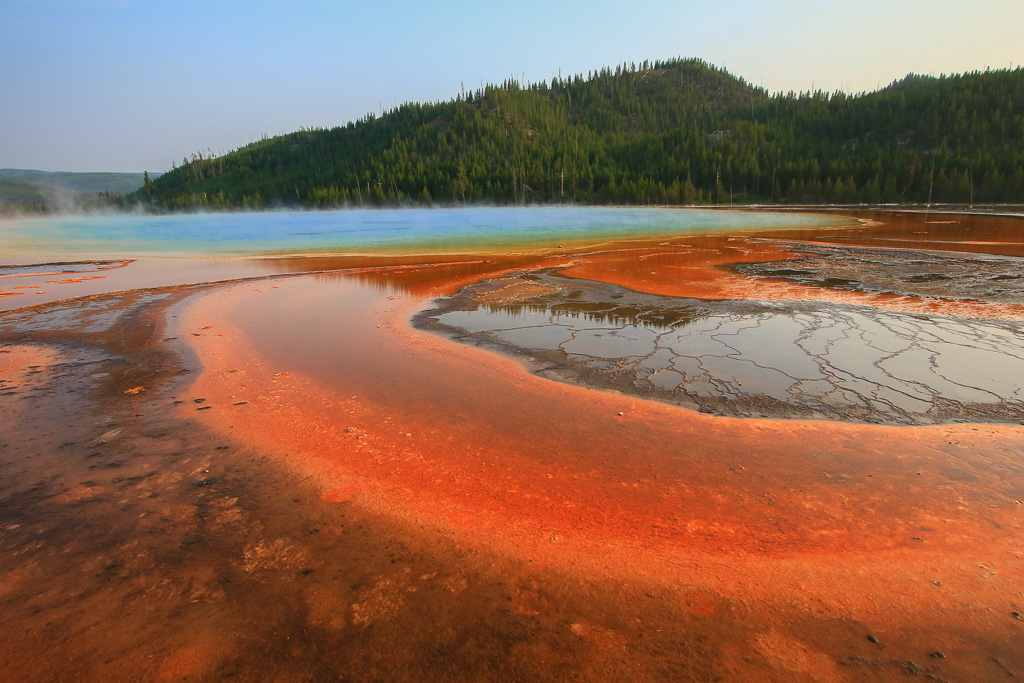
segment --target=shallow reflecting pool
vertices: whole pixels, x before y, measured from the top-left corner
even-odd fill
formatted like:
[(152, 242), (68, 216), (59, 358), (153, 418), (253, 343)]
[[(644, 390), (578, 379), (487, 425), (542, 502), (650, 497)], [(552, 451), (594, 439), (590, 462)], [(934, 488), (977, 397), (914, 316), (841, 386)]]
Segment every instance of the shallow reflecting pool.
[[(1024, 331), (1018, 321), (974, 320), (906, 313), (864, 306), (787, 302), (772, 303), (704, 301), (639, 293), (613, 285), (565, 278), (551, 271), (474, 284), (420, 319), (421, 323), (513, 352), (530, 353), (549, 373), (553, 370), (597, 386), (606, 386), (727, 414), (815, 417), (916, 424), (958, 420), (1017, 421), (1024, 419)], [(480, 303), (520, 282), (530, 282), (537, 294), (512, 301)]]

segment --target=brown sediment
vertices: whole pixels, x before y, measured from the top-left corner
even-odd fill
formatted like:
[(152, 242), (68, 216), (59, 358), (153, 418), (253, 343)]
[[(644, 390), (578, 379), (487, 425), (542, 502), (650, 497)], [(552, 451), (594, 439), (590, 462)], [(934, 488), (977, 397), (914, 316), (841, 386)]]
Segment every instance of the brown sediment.
[[(980, 305), (977, 301), (843, 290), (768, 279), (754, 279), (732, 271), (738, 265), (791, 260), (799, 256), (802, 244), (811, 249), (816, 244), (874, 248), (1014, 256), (1024, 256), (1024, 243), (1018, 242), (1022, 220), (979, 215), (956, 215), (954, 220), (938, 222), (929, 221), (927, 214), (886, 214), (867, 212), (859, 214), (867, 227), (833, 228), (818, 230), (779, 230), (740, 236), (696, 236), (655, 246), (638, 246), (632, 249), (583, 254), (580, 263), (564, 271), (567, 276), (617, 284), (640, 291), (663, 295), (717, 300), (814, 301), (873, 306), (903, 312), (1014, 319), (1024, 317), (1024, 305), (991, 303)], [(966, 236), (984, 236), (986, 240), (966, 240)]]
[(0, 355), (0, 382), (6, 385), (23, 381), (28, 375), (37, 374), (57, 362), (61, 354), (55, 349), (47, 347), (27, 345), (9, 345), (2, 347)]
[[(124, 295), (5, 317), (9, 404), (19, 409), (0, 417), (5, 490), (0, 670), (24, 679), (319, 678), (342, 676), (354, 680), (871, 680), (917, 673), (940, 680), (991, 680), (1024, 672), (1020, 647), (1024, 470), (1021, 426), (965, 424), (908, 428), (793, 420), (723, 418), (534, 377), (513, 360), (410, 328), (408, 319), (434, 298), (486, 277), (504, 278), (502, 298), (515, 301), (540, 291), (509, 274), (528, 268), (604, 263), (607, 277), (657, 284), (640, 249), (626, 256), (490, 257), (454, 265), (406, 266), (237, 283), (188, 298), (188, 289)], [(710, 281), (741, 276), (702, 266), (675, 274)], [(757, 242), (756, 258), (792, 250)], [(38, 361), (19, 354), (55, 347)]]
[(0, 279), (33, 276), (46, 276), (61, 275), (71, 273), (96, 273), (127, 266), (134, 263), (137, 259), (125, 259), (122, 260), (72, 261), (28, 265), (0, 265)]
[[(723, 644), (772, 627), (760, 616), (733, 612), (720, 597), (689, 589), (564, 574), (485, 551), (461, 548), (450, 540), (375, 512), (345, 489), (324, 493), (317, 483), (287, 471), (287, 452), (252, 448), (243, 434), (217, 434), (176, 416), (173, 405), (196, 404), (186, 381), (194, 366), (188, 354), (179, 355), (161, 320), (178, 315), (173, 306), (188, 289), (115, 296), (5, 315), (4, 369), (0, 431), (3, 506), (0, 514), (0, 671), (6, 680), (323, 679), (375, 680), (520, 679), (711, 680), (733, 665)], [(781, 675), (766, 661), (740, 666), (771, 681)], [(126, 394), (142, 370), (149, 377), (145, 394)], [(219, 326), (203, 324), (195, 332), (217, 338)], [(60, 338), (60, 352), (45, 350)]]
[[(217, 334), (190, 339), (207, 369), (194, 389), (216, 408), (195, 417), (221, 433), (242, 432), (261, 447), (283, 449), (296, 473), (314, 478), (325, 499), (355, 500), (378, 513), (436, 530), (469, 550), (492, 552), (561, 571), (691, 587), (777, 615), (816, 614), (815, 619), (850, 619), (892, 632), (911, 632), (925, 624), (946, 633), (963, 627), (1001, 650), (1015, 632), (1007, 620), (998, 627), (990, 615), (1014, 601), (1022, 564), (1015, 548), (1021, 532), (1022, 467), (1017, 458), (1023, 430), (1006, 426), (959, 426), (915, 429), (716, 418), (625, 397), (551, 383), (527, 374), (513, 362), (473, 348), (458, 347), (405, 328), (405, 320), (424, 300), (389, 301), (355, 289), (296, 279), (255, 297), (241, 287), (211, 295), (190, 309), (182, 330), (213, 324)], [(290, 330), (306, 319), (305, 301), (343, 312), (344, 324), (319, 324), (307, 340), (268, 329)], [(999, 564), (1005, 573), (978, 569)], [(936, 591), (936, 582), (956, 590)]]
[(639, 249), (627, 252), (615, 251), (581, 255), (579, 263), (562, 271), (566, 276), (617, 284), (634, 290), (667, 296), (716, 300), (802, 301), (873, 306), (882, 309), (902, 312), (1010, 319), (1024, 319), (1024, 305), (983, 302), (844, 290), (769, 279), (756, 279), (733, 272), (731, 268), (741, 265), (792, 260), (799, 257), (800, 244), (785, 244), (764, 238), (711, 236), (689, 239), (684, 243)]
[[(741, 518), (724, 536), (697, 533), (681, 522), (651, 536), (680, 537), (697, 548), (753, 550), (778, 522), (720, 502), (745, 500), (741, 492), (727, 493), (719, 470), (690, 470), (695, 461), (735, 462), (734, 472), (758, 464), (756, 477), (764, 486), (805, 489), (810, 497), (837, 495), (827, 473), (777, 465), (803, 451), (807, 462), (819, 463), (821, 444), (829, 443), (830, 458), (842, 464), (844, 483), (858, 471), (877, 472), (888, 484), (928, 490), (928, 502), (890, 501), (894, 504), (938, 509), (944, 492), (929, 490), (926, 464), (962, 439), (970, 438), (969, 448), (982, 461), (1003, 461), (1022, 430), (1008, 426), (963, 427), (955, 426), (914, 430), (812, 422), (720, 419), (626, 397), (556, 384), (525, 374), (516, 363), (476, 349), (452, 345), (402, 328), (404, 319), (422, 301), (392, 302), (371, 297), (353, 303), (339, 298), (339, 309), (353, 315), (327, 327), (328, 334), (282, 344), (289, 332), (274, 334), (264, 324), (288, 330), (306, 301), (330, 297), (318, 283), (288, 281), (256, 300), (237, 290), (214, 293), (190, 310), (182, 329), (203, 321), (214, 321), (214, 331), (191, 340), (208, 370), (193, 390), (214, 404), (247, 401), (241, 410), (212, 412), (201, 417), (222, 429), (243, 428), (247, 434), (298, 449), (314, 441), (320, 453), (355, 447), (371, 456), (350, 465), (373, 481), (392, 469), (406, 488), (430, 490), (439, 475), (432, 468), (469, 468), (463, 475), (449, 473), (441, 478), (448, 492), (477, 488), (490, 467), (497, 467), (509, 490), (529, 491), (531, 481), (549, 489), (553, 461), (580, 468), (606, 464), (630, 481), (622, 492), (607, 491), (609, 502), (623, 496), (639, 519), (664, 519), (678, 506), (653, 479), (686, 482), (688, 506), (709, 504), (710, 490), (717, 490), (716, 519)], [(760, 548), (766, 553), (844, 546), (851, 532), (873, 549), (909, 544), (900, 525), (891, 539), (876, 528), (856, 530), (843, 525), (843, 530), (794, 529), (784, 546)], [(570, 470), (569, 490), (543, 496), (559, 502), (553, 513), (574, 518), (571, 489), (609, 485), (599, 468), (583, 473)], [(637, 476), (628, 474), (634, 467), (651, 475), (644, 494), (634, 501)], [(281, 424), (301, 425), (304, 433), (272, 428), (276, 411), (291, 411)], [(792, 519), (807, 502), (803, 496), (790, 510), (781, 498), (770, 504)], [(696, 456), (678, 445), (678, 440), (702, 434)], [(523, 494), (491, 493), (495, 500), (521, 501)], [(952, 515), (963, 501), (955, 495), (942, 513)], [(331, 384), (345, 377), (345, 387), (332, 396)], [(388, 367), (388, 379), (379, 387), (379, 367)], [(897, 462), (890, 457), (898, 442), (903, 450)], [(261, 324), (256, 310), (274, 310)], [(909, 519), (906, 511), (879, 517)], [(752, 444), (743, 452), (735, 452), (737, 443)], [(593, 447), (573, 447), (590, 439)]]
[(46, 284), (70, 284), (83, 282), (93, 280), (105, 279), (105, 276), (93, 276), (89, 277), (68, 278), (61, 280), (47, 280)]
[(1024, 216), (998, 216), (964, 213), (877, 211), (864, 211), (850, 214), (861, 221), (863, 227), (838, 227), (813, 232), (789, 229), (762, 233), (758, 236), (772, 239), (909, 249), (923, 249), (1014, 256), (1024, 256), (1024, 243), (1019, 235)]

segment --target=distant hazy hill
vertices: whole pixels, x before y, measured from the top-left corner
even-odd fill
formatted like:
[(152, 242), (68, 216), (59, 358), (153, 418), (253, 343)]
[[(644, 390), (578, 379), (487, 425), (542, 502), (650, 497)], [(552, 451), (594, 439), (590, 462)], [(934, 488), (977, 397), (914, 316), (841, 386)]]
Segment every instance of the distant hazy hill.
[(0, 169), (0, 209), (39, 211), (49, 211), (74, 208), (97, 199), (102, 195), (121, 195), (131, 193), (143, 187), (144, 173), (112, 173), (100, 172), (92, 173), (50, 172), (16, 169)]
[(853, 202), (941, 201), (946, 202), (1024, 202), (1024, 69), (1002, 70), (943, 77), (910, 76), (876, 92), (854, 95), (821, 92), (771, 95), (726, 72), (694, 59), (631, 65), (528, 85), (509, 80), (436, 103), (412, 103), (335, 128), (303, 130), (254, 143), (218, 158), (195, 154), (132, 197), (158, 208), (375, 205), (476, 202), (515, 203), (550, 202), (610, 203)]

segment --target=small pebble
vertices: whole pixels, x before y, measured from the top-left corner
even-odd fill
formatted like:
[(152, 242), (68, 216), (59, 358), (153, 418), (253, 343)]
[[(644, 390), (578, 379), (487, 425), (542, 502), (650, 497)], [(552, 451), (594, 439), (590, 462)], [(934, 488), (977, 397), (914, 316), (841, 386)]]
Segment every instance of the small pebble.
[(945, 658), (945, 656), (943, 652), (939, 651), (934, 651), (929, 654), (930, 657), (935, 658)]
[(206, 410), (211, 408), (212, 407), (207, 405), (205, 406), (201, 406), (196, 409), (198, 410)]
[(1012, 613), (1014, 618), (1018, 620), (1024, 620), (1024, 615), (1020, 612), (1015, 611)]
[(868, 634), (867, 637), (868, 640), (873, 643), (877, 643), (879, 642), (877, 637), (876, 636), (872, 634)]

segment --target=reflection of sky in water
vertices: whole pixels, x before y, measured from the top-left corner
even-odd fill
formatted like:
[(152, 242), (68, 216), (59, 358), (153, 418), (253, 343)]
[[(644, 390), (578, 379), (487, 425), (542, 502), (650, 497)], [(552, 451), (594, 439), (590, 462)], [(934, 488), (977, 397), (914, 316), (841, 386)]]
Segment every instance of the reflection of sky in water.
[(0, 254), (25, 255), (56, 253), (119, 255), (238, 255), (354, 251), (418, 252), (506, 248), (539, 245), (549, 247), (611, 237), (662, 236), (856, 224), (849, 218), (799, 214), (663, 209), (549, 207), (545, 208), (506, 208), (347, 210), (319, 212), (216, 213), (155, 216), (141, 215), (61, 216), (0, 221)]
[(1024, 416), (1024, 336), (1016, 323), (976, 321), (967, 326), (955, 320), (852, 307), (729, 313), (725, 305), (694, 319), (692, 307), (679, 325), (655, 325), (642, 320), (664, 312), (662, 308), (646, 312), (628, 307), (595, 315), (592, 301), (587, 314), (568, 315), (565, 309), (572, 306), (563, 301), (542, 312), (535, 306), (520, 306), (518, 315), (508, 306), (449, 312), (436, 317), (444, 325), (488, 334), (505, 343), (533, 351), (563, 350), (571, 361), (593, 369), (606, 369), (617, 374), (631, 373), (635, 385), (694, 397), (734, 399), (762, 396), (805, 409), (844, 408), (866, 409), (888, 417), (927, 414), (937, 400), (965, 404), (1000, 404)]

